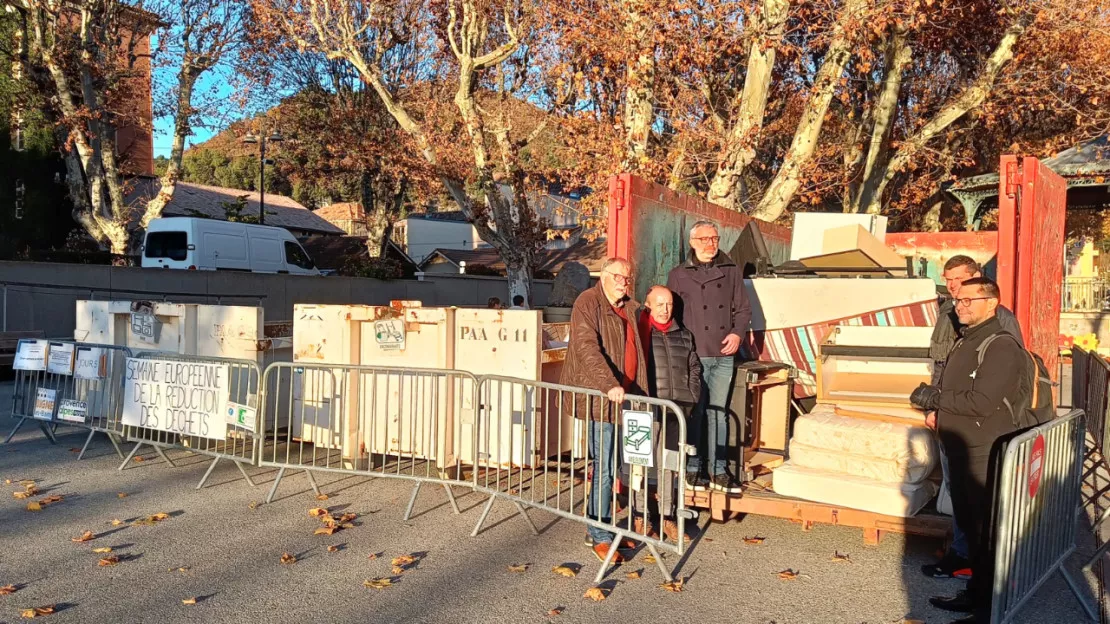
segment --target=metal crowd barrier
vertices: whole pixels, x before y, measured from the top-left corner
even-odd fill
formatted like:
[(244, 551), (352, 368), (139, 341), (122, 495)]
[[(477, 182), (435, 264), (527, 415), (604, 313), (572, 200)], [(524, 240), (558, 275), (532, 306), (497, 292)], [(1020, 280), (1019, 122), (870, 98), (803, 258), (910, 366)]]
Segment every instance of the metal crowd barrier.
[(55, 431), (60, 424), (88, 429), (89, 433), (77, 459), (82, 458), (96, 433), (104, 433), (112, 444), (117, 454), (124, 457), (117, 438), (122, 438), (123, 431), (120, 419), (123, 395), (120, 391), (124, 366), (131, 352), (127, 347), (78, 342), (70, 340), (49, 340), (49, 344), (56, 350), (67, 349), (69, 364), (60, 363), (55, 367), (42, 370), (14, 370), (15, 376), (12, 416), (19, 420), (4, 442), (9, 442), (27, 420), (36, 422), (50, 441), (56, 444)]
[(118, 468), (121, 472), (144, 445), (151, 446), (170, 466), (176, 466), (164, 449), (178, 449), (212, 457), (212, 462), (195, 489), (202, 489), (220, 460), (228, 460), (234, 463), (248, 484), (255, 485), (243, 465), (258, 466), (261, 449), (260, 396), (262, 375), (258, 364), (251, 360), (195, 356), (152, 351), (137, 353), (131, 361), (163, 361), (190, 364), (213, 364), (226, 367), (229, 402), (245, 407), (244, 414), (253, 409), (254, 415), (247, 417), (231, 413), (232, 406), (218, 406), (224, 418), (217, 423), (226, 426), (226, 434), (217, 439), (195, 435), (185, 435), (166, 430), (125, 425), (123, 429), (127, 440), (136, 444)]
[(1071, 409), (1082, 409), (1085, 413), (1089, 413), (1087, 408), (1088, 366), (1090, 359), (1090, 353), (1077, 346), (1072, 346), (1071, 351), (1072, 368), (1071, 381)]
[(992, 605), (992, 624), (1004, 624), (1012, 620), (1021, 608), (1054, 573), (1060, 573), (1091, 619), (1097, 620), (1097, 613), (1085, 598), (1079, 584), (1063, 565), (1076, 548), (1077, 527), (1076, 516), (1081, 507), (1080, 487), (1084, 456), (1085, 430), (1082, 410), (1072, 410), (1068, 414), (1019, 434), (1006, 447), (999, 475), (997, 520), (995, 526), (995, 571)]

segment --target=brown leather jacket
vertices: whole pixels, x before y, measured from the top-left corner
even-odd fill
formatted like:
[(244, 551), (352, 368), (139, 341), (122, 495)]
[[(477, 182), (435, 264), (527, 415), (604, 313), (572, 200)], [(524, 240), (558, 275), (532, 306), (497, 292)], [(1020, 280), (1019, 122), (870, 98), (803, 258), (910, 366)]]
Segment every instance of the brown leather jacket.
[[(570, 341), (560, 380), (561, 384), (576, 387), (593, 389), (604, 393), (621, 384), (625, 341), (625, 321), (612, 310), (600, 283), (581, 294), (574, 303), (570, 321)], [(631, 395), (647, 396), (648, 372), (641, 341), (636, 325), (640, 304), (630, 299), (623, 306), (632, 323), (638, 362), (635, 382), (626, 392)], [(569, 401), (571, 395), (567, 394), (563, 407), (584, 421), (588, 414), (591, 419), (615, 422), (607, 400), (577, 394), (574, 402)]]

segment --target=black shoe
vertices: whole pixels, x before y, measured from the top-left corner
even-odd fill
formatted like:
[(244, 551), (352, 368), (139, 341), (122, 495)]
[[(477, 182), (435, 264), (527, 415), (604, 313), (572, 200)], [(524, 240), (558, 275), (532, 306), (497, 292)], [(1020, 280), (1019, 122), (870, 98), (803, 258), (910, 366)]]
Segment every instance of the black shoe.
[(972, 576), (971, 570), (970, 561), (957, 555), (953, 551), (948, 551), (938, 562), (922, 566), (921, 570), (926, 577), (939, 579), (956, 578), (966, 580)]
[(725, 471), (716, 475), (711, 479), (710, 486), (715, 490), (727, 493), (738, 493), (742, 492), (741, 484)]
[(686, 487), (694, 491), (705, 491), (709, 489), (710, 483), (708, 476), (702, 472), (687, 472), (686, 477)]
[(953, 621), (949, 624), (989, 624), (989, 618), (984, 618), (975, 614), (973, 614)]
[(960, 590), (955, 597), (933, 597), (929, 599), (930, 604), (939, 609), (955, 612), (972, 613), (975, 607), (972, 597), (967, 591)]

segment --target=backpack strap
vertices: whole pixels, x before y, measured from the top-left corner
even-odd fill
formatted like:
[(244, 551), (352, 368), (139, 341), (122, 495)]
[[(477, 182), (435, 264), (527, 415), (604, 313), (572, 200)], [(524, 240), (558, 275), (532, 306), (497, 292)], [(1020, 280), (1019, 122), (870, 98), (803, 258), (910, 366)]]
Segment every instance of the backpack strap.
[[(1012, 340), (1025, 352), (1029, 359), (1031, 364), (1033, 373), (1032, 378), (1032, 386), (1031, 407), (1037, 406), (1039, 383), (1038, 384), (1039, 370), (1035, 359), (1032, 353), (1024, 348), (1017, 338), (1008, 332), (1003, 330), (995, 333), (987, 337), (977, 348), (977, 371), (984, 361), (986, 350), (996, 339), (1003, 337), (1008, 337)], [(1008, 397), (1004, 397), (1003, 402), (1010, 414), (1015, 426), (1018, 424), (1017, 417), (1013, 406)]]

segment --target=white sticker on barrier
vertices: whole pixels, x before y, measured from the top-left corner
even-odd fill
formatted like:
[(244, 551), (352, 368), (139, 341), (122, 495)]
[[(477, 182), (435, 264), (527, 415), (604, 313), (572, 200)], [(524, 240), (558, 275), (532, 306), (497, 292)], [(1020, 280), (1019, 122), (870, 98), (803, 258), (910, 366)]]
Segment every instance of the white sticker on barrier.
[(20, 340), (17, 345), (17, 349), (13, 363), (13, 370), (36, 371), (42, 371), (46, 370), (48, 348), (48, 341), (44, 340)]
[(141, 342), (149, 344), (157, 344), (157, 327), (158, 323), (156, 318), (153, 314), (139, 313), (133, 313), (131, 316), (131, 333)]
[(82, 423), (87, 422), (87, 402), (66, 399), (61, 401), (58, 410), (58, 418), (64, 421)]
[(65, 343), (51, 342), (49, 345), (47, 371), (50, 373), (62, 375), (71, 375), (73, 371), (74, 361), (74, 343)]
[(254, 433), (255, 429), (256, 409), (234, 402), (227, 402), (226, 418), (228, 425), (240, 428)]
[(374, 321), (375, 340), (381, 350), (385, 351), (404, 350), (406, 341), (405, 327), (402, 319), (389, 319)]
[(229, 372), (227, 364), (127, 358), (125, 374), (125, 397), (122, 416), (122, 424), (184, 435), (223, 440), (227, 434), (227, 423), (224, 414), (229, 400)]
[(653, 420), (651, 412), (625, 410), (623, 414), (623, 421), (622, 436), (624, 460), (627, 464), (653, 467), (653, 433), (652, 426)]
[(52, 420), (56, 401), (56, 390), (45, 388), (38, 388), (36, 398), (34, 409), (32, 414), (33, 418), (41, 420)]
[(75, 361), (73, 376), (78, 379), (91, 380), (98, 380), (102, 379), (106, 376), (107, 360), (106, 353), (103, 349), (92, 347), (77, 347)]

